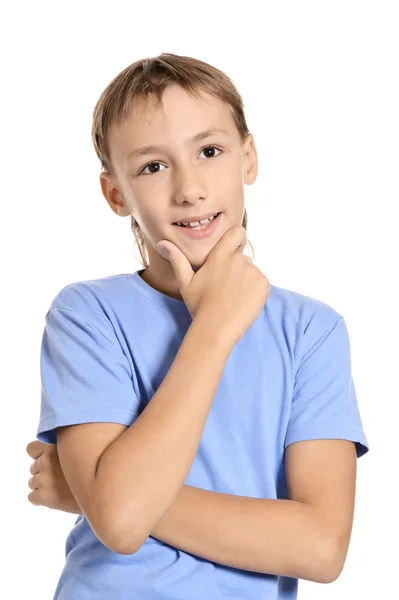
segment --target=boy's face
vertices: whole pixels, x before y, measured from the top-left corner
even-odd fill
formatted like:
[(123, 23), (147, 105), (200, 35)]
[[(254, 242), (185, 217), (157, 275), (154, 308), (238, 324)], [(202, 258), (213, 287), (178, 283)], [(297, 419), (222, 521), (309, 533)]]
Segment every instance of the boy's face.
[[(103, 193), (114, 212), (122, 216), (133, 215), (139, 224), (144, 236), (150, 260), (150, 272), (160, 280), (165, 280), (173, 274), (172, 266), (157, 252), (156, 244), (163, 239), (169, 240), (181, 249), (195, 270), (201, 267), (210, 251), (228, 229), (235, 225), (241, 225), (244, 213), (244, 183), (252, 185), (257, 175), (257, 156), (252, 134), (242, 144), (229, 105), (203, 91), (200, 99), (194, 98), (179, 86), (174, 85), (166, 89), (160, 107), (156, 109), (153, 97), (137, 100), (132, 112), (120, 127), (113, 127), (108, 135), (112, 163), (116, 174), (112, 176), (102, 172), (100, 179)], [(178, 221), (188, 221), (191, 216), (222, 212), (214, 234), (204, 239), (192, 239), (179, 227), (172, 224)], [(212, 128), (226, 129), (227, 134), (217, 133), (199, 141), (189, 141), (194, 135)], [(164, 148), (138, 157), (128, 156), (132, 150), (149, 145), (156, 145)], [(206, 149), (211, 145), (215, 145), (217, 149)], [(150, 162), (157, 163), (147, 167)]]

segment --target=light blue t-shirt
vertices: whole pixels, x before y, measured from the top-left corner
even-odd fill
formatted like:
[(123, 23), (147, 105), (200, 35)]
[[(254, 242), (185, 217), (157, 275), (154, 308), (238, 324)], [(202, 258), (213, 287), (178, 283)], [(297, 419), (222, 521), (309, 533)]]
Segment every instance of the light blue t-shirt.
[[(256, 498), (288, 499), (283, 452), (288, 445), (302, 440), (340, 438), (355, 442), (358, 458), (369, 450), (360, 415), (351, 370), (350, 344), (344, 318), (328, 305), (320, 301), (271, 284), (270, 294), (258, 317), (231, 351), (211, 407), (196, 456), (184, 484), (212, 491)], [(192, 320), (185, 303), (165, 295), (148, 285), (140, 276), (142, 271), (73, 283), (58, 292), (46, 315), (40, 358), (42, 389), (40, 421), (36, 436), (41, 442), (56, 443), (56, 427), (89, 422), (112, 422), (130, 426), (145, 408), (166, 376)], [(270, 600), (293, 600), (297, 598), (298, 579), (265, 574), (233, 568), (209, 561), (171, 546), (150, 536), (135, 554), (124, 555), (113, 552), (97, 539), (84, 515), (79, 515), (66, 541), (66, 560), (53, 600)]]

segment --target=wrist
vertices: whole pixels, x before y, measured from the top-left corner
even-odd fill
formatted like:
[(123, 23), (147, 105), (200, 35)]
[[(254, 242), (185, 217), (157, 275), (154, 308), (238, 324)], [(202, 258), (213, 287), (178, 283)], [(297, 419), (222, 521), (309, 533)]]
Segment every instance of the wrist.
[(203, 314), (196, 316), (192, 323), (191, 328), (198, 333), (201, 337), (206, 339), (208, 345), (217, 350), (229, 354), (237, 342), (238, 341), (233, 334), (230, 325), (223, 322), (223, 316), (204, 313)]
[(84, 514), (80, 506), (77, 502), (74, 496), (70, 492), (70, 495), (58, 504), (53, 506), (53, 508), (69, 513), (74, 514)]

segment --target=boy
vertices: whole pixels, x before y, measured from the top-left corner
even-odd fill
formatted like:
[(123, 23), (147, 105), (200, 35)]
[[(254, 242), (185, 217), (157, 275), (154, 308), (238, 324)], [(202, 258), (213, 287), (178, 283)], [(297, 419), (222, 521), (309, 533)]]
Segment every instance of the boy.
[[(247, 242), (243, 184), (253, 184), (258, 173), (255, 142), (246, 125), (241, 98), (226, 74), (193, 58), (164, 54), (154, 59), (135, 62), (114, 79), (100, 97), (93, 116), (93, 141), (103, 169), (100, 178), (102, 192), (114, 213), (130, 217), (144, 267), (142, 271), (66, 286), (54, 299), (48, 311), (42, 345), (42, 404), (37, 439), (27, 447), (33, 457), (30, 502), (42, 505), (57, 490), (50, 507), (81, 513), (66, 543), (66, 562), (54, 598), (104, 599), (109, 597), (180, 598), (297, 598), (298, 577), (324, 583), (334, 581), (343, 569), (351, 533), (355, 497), (356, 459), (370, 450), (363, 430), (351, 373), (349, 340), (344, 318), (327, 304), (273, 285), (241, 251)], [(41, 462), (51, 468), (45, 484)]]

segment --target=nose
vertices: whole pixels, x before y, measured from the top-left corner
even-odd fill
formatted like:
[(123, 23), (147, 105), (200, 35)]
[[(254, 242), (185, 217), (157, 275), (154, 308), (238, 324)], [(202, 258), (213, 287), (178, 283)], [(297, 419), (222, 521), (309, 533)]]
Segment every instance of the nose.
[(175, 180), (175, 199), (177, 203), (182, 204), (186, 202), (194, 204), (200, 199), (205, 199), (207, 195), (205, 184), (203, 178), (195, 167), (186, 165), (178, 169)]

